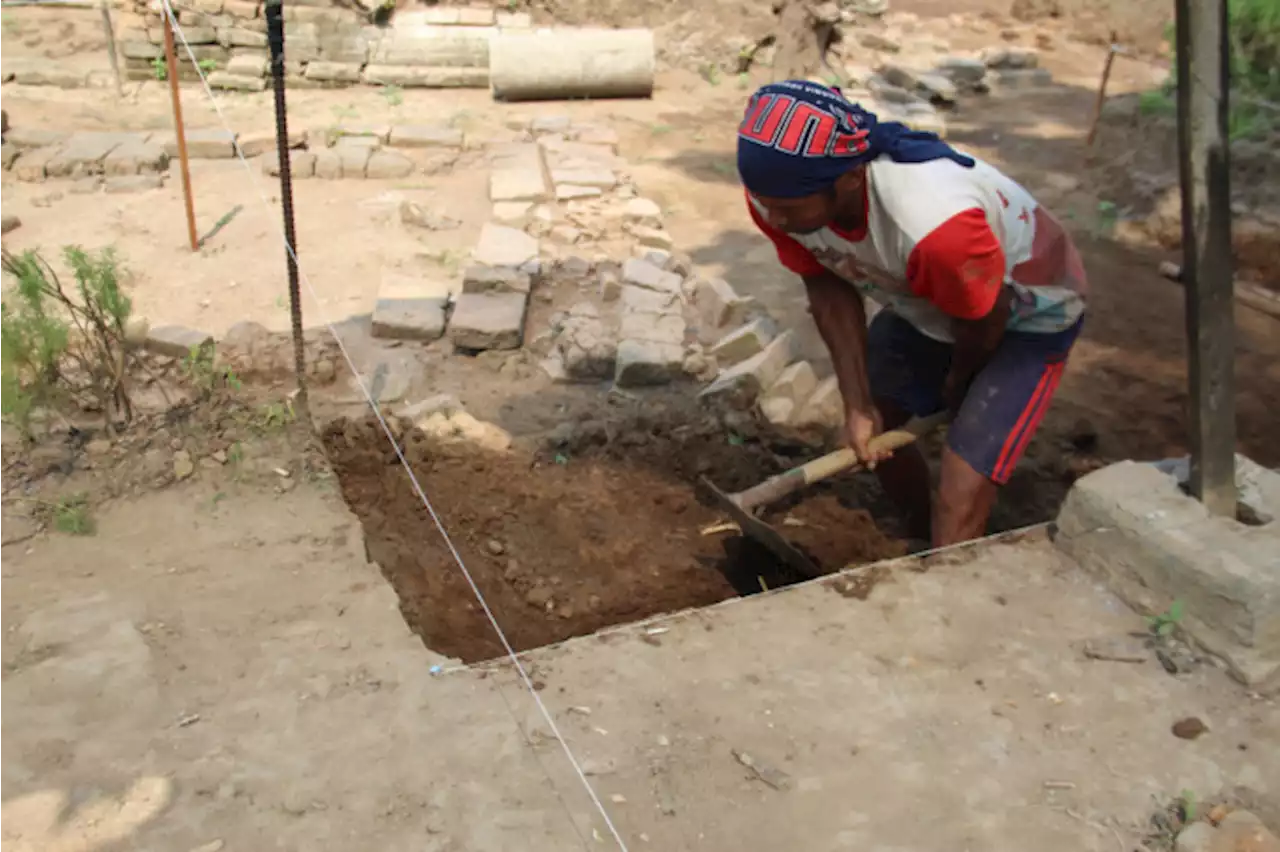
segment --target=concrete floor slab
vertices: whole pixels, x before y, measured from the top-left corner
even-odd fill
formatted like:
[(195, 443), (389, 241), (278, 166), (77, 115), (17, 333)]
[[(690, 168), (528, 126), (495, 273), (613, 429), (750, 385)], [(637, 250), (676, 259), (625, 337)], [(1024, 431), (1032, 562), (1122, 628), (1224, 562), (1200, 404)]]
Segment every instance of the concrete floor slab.
[[(544, 701), (632, 850), (1112, 850), (1132, 847), (1154, 804), (1191, 789), (1202, 798), (1245, 784), (1272, 801), (1280, 786), (1280, 724), (1274, 703), (1251, 697), (1212, 665), (1172, 678), (1153, 659), (1140, 664), (1086, 660), (1077, 645), (1142, 627), (1141, 620), (1037, 535), (897, 564), (864, 601), (848, 577), (814, 583), (529, 652), (524, 658)], [(191, 849), (221, 840), (227, 849), (529, 850), (608, 849), (607, 833), (528, 694), (502, 666), (454, 670), (410, 636), (377, 569), (365, 563), (358, 525), (331, 491), (304, 484), (284, 495), (246, 491), (213, 503), (197, 483), (119, 504), (102, 516), (97, 538), (47, 537), (4, 549), (4, 838), (7, 849)], [(1191, 742), (1170, 734), (1173, 721), (1192, 714), (1206, 721), (1210, 732)]]

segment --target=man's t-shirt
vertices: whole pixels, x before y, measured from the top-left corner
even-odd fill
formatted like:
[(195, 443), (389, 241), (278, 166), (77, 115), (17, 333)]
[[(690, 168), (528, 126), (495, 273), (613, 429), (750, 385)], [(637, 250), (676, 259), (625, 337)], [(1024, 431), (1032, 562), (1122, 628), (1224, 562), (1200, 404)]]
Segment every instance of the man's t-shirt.
[(897, 163), (882, 157), (867, 164), (867, 226), (863, 232), (842, 232), (831, 225), (811, 234), (786, 234), (766, 223), (764, 207), (748, 193), (748, 206), (756, 225), (774, 241), (781, 264), (799, 275), (816, 275), (828, 270), (856, 285), (866, 296), (891, 309), (932, 339), (952, 342), (950, 317), (976, 319), (989, 314), (1005, 283), (1011, 287), (1015, 297), (1008, 329), (1023, 332), (1054, 333), (1073, 326), (1083, 313), (1088, 286), (1079, 254), (1061, 225), (1018, 184), (981, 160), (969, 170), (946, 158), (923, 163)]

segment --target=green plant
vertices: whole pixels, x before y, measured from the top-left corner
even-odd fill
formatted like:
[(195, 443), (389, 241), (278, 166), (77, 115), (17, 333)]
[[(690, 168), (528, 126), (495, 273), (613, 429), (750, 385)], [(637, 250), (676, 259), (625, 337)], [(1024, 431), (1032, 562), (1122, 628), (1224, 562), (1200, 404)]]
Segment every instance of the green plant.
[(720, 81), (720, 69), (716, 63), (706, 63), (701, 70), (701, 76), (709, 83), (714, 86), (719, 85)]
[(198, 345), (190, 348), (181, 365), (182, 373), (202, 397), (207, 399), (215, 393), (225, 389), (235, 391), (241, 390), (242, 384), (232, 369), (217, 364), (213, 345)]
[(96, 530), (96, 524), (90, 512), (87, 499), (84, 495), (74, 495), (62, 499), (51, 505), (54, 527), (60, 532), (72, 535), (92, 535)]
[(400, 86), (394, 85), (387, 85), (381, 90), (381, 94), (390, 106), (396, 107), (403, 104), (403, 90)]
[(255, 424), (261, 429), (265, 430), (282, 428), (291, 424), (296, 420), (296, 414), (291, 401), (268, 403), (259, 409), (255, 418)]
[(1173, 601), (1167, 611), (1148, 617), (1147, 622), (1150, 632), (1155, 635), (1161, 637), (1169, 636), (1180, 623), (1182, 619), (1184, 607), (1182, 599)]
[(1185, 789), (1181, 792), (1180, 801), (1183, 821), (1188, 824), (1194, 822), (1197, 818), (1197, 808), (1195, 792), (1189, 789)]
[(151, 60), (151, 66), (153, 75), (157, 81), (166, 81), (168, 76), (166, 61), (163, 57), (156, 57)]
[(0, 308), (0, 367), (3, 416), (30, 438), (32, 415), (38, 407), (57, 409), (70, 401), (84, 410), (102, 411), (108, 433), (118, 421), (130, 422), (133, 412), (126, 382), (133, 349), (126, 339), (125, 328), (132, 305), (121, 289), (122, 270), (113, 248), (92, 252), (71, 245), (62, 252), (75, 280), (75, 288), (68, 288), (39, 253), (29, 250), (16, 255), (4, 250), (0, 264), (15, 286)]
[(205, 75), (217, 70), (217, 61), (211, 58), (197, 60), (197, 68)]

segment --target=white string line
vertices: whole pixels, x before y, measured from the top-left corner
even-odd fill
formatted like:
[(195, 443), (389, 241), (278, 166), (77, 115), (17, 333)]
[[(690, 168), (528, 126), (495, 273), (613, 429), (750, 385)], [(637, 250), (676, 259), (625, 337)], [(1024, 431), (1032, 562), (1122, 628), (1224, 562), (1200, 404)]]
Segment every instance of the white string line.
[[(361, 391), (409, 478), (414, 490), (426, 509), (499, 639), (506, 653), (590, 798), (622, 852), (628, 852), (628, 848), (551, 714), (536, 690), (531, 678), (488, 604), (402, 451), (381, 411), (356, 367), (345, 345), (325, 314), (318, 295), (303, 270), (293, 247), (288, 241), (281, 224), (281, 237), (288, 253), (298, 267), (299, 276), (320, 313), (322, 323), (334, 338)], [(178, 22), (169, 0), (161, 0), (165, 14), (188, 55), (215, 112), (226, 131), (235, 136)], [(274, 214), (265, 194), (237, 141), (233, 141), (234, 149), (265, 209)]]

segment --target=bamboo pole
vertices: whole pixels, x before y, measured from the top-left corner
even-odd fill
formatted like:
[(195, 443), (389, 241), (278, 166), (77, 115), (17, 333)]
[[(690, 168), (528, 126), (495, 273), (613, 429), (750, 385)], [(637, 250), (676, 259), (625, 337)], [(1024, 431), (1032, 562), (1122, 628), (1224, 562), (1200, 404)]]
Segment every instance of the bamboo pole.
[(99, 7), (103, 25), (108, 55), (116, 86), (118, 96), (123, 96), (123, 81), (120, 70), (113, 24), (107, 0), (100, 0)]
[(174, 35), (171, 21), (172, 8), (166, 0), (163, 10), (164, 44), (167, 74), (173, 109), (176, 140), (179, 157), (190, 246), (193, 252), (198, 251), (199, 243), (196, 227), (194, 208), (179, 85)]

